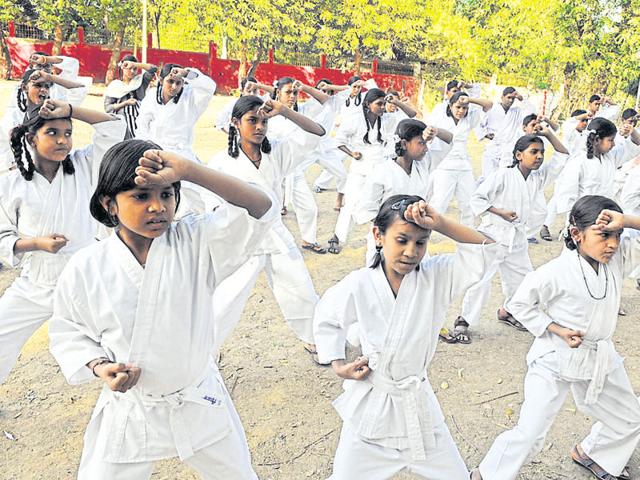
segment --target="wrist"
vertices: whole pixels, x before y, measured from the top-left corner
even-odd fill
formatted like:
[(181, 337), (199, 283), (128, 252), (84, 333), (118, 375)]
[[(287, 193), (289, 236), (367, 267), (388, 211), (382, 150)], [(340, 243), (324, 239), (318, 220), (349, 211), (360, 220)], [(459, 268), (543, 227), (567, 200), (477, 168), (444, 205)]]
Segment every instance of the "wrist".
[(196, 163), (186, 160), (179, 159), (177, 163), (174, 163), (173, 167), (178, 174), (180, 181), (188, 181), (193, 183), (197, 183), (197, 178), (198, 176), (196, 170), (200, 167)]
[(104, 357), (100, 357), (100, 358), (95, 359), (88, 363), (87, 366), (92, 372), (95, 377), (99, 377), (99, 376), (96, 372), (96, 367), (98, 367), (107, 363), (111, 363), (111, 362), (108, 358)]

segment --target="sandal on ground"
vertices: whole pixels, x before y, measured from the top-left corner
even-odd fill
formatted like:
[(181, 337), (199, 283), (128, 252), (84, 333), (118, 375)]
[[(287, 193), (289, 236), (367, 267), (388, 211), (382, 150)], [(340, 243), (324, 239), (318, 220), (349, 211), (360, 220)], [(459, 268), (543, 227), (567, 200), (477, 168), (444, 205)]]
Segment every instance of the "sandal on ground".
[[(572, 461), (588, 470), (596, 478), (600, 480), (616, 480), (619, 478), (623, 479), (625, 476), (616, 477), (610, 474), (583, 452), (581, 454), (578, 449), (579, 445), (575, 445), (571, 452)], [(622, 474), (626, 474), (624, 470)], [(626, 473), (628, 476), (628, 471)]]
[(308, 244), (303, 244), (301, 245), (302, 249), (308, 250), (314, 253), (321, 254), (325, 254), (327, 253), (327, 249), (323, 247), (322, 247), (317, 243), (306, 243)]
[(314, 186), (314, 192), (317, 193), (321, 193), (321, 192), (325, 191), (325, 189), (318, 186)]
[(319, 360), (318, 354), (315, 345), (304, 343), (303, 346), (304, 350), (308, 353), (309, 353), (313, 361), (316, 365), (323, 366), (325, 367), (330, 365), (330, 363), (321, 363)]
[(288, 210), (286, 206), (283, 206), (280, 213), (281, 213), (282, 216), (286, 216), (288, 214)]
[(330, 253), (335, 254), (339, 254), (342, 248), (340, 247), (338, 238), (334, 235), (328, 242), (329, 247), (328, 247), (327, 251)]
[(534, 237), (529, 237), (531, 238), (527, 238), (528, 243), (531, 244), (539, 244), (539, 241)]
[(618, 316), (627, 316), (627, 312), (625, 308), (621, 306), (619, 307)]
[(545, 224), (541, 228), (540, 232), (540, 236), (543, 240), (548, 241), (552, 241), (552, 237), (548, 228)]
[(445, 329), (439, 334), (439, 338), (446, 343), (453, 344), (457, 343), (464, 344), (471, 344), (471, 338), (469, 332), (469, 324), (462, 316), (458, 316), (454, 323), (454, 330), (452, 331)]
[(482, 478), (478, 468), (476, 468), (470, 472), (470, 480), (482, 480)]
[(528, 331), (526, 327), (522, 323), (517, 320), (509, 313), (505, 309), (506, 315), (501, 313), (502, 309), (498, 309), (497, 314), (497, 319), (501, 322), (514, 328), (520, 331)]

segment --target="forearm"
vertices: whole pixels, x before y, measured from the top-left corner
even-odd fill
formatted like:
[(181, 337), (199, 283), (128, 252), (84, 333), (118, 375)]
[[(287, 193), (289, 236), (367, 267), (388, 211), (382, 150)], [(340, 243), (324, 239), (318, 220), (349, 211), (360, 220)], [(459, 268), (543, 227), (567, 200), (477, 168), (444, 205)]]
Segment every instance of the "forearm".
[(342, 91), (349, 89), (351, 87), (348, 85), (329, 85), (328, 84), (327, 89), (331, 90), (335, 92)]
[(636, 230), (640, 230), (640, 217), (638, 216), (626, 214), (624, 216), (624, 224), (625, 228), (635, 229)]
[(459, 243), (475, 244), (494, 243), (494, 241), (476, 230), (462, 225), (443, 216), (441, 216), (441, 221), (436, 230), (440, 233), (450, 238)]
[(151, 70), (151, 69), (156, 67), (155, 65), (147, 63), (134, 62), (133, 65), (146, 71)]
[(61, 86), (68, 89), (80, 88), (85, 86), (82, 83), (62, 78), (62, 77), (55, 75), (51, 75), (51, 80), (52, 82)]
[(38, 238), (21, 238), (16, 241), (14, 245), (13, 250), (14, 255), (18, 255), (24, 253), (40, 250), (41, 249), (38, 242)]
[(307, 132), (315, 135), (322, 136), (326, 133), (323, 127), (314, 121), (307, 117), (287, 107), (282, 110), (281, 115), (290, 120)]
[(546, 123), (555, 131), (558, 131), (560, 126), (559, 125), (558, 123), (548, 118), (545, 118)]
[(89, 124), (94, 124), (113, 120), (114, 118), (110, 114), (89, 109), (81, 107), (73, 107), (72, 114), (72, 118), (85, 122)]
[(447, 130), (438, 128), (437, 133), (436, 132), (436, 137), (448, 144), (452, 144), (451, 143), (453, 139), (453, 134)]
[(631, 132), (630, 137), (631, 141), (636, 145), (640, 145), (640, 134), (637, 129), (633, 128)]
[(313, 87), (307, 85), (303, 85), (302, 90), (303, 92), (312, 97), (320, 103), (323, 104), (331, 97), (329, 95)]
[(569, 152), (563, 144), (553, 132), (549, 131), (546, 136), (546, 137), (549, 141), (553, 147), (555, 151), (564, 154), (569, 154)]
[(400, 101), (398, 100), (393, 103), (400, 109), (410, 118), (414, 118), (417, 114), (417, 111), (410, 105)]
[(469, 103), (472, 103), (478, 105), (482, 107), (484, 112), (488, 111), (492, 108), (493, 102), (489, 100), (480, 98), (469, 98)]
[(63, 62), (63, 58), (56, 56), (44, 56), (46, 62), (52, 64), (59, 64)]
[(197, 184), (221, 197), (226, 201), (239, 207), (246, 209), (251, 216), (255, 218), (260, 218), (270, 209), (272, 202), (268, 195), (260, 189), (234, 177), (189, 161), (184, 161), (184, 171), (181, 177), (184, 180)]
[(256, 84), (259, 89), (269, 93), (269, 94), (273, 94), (274, 90), (275, 90), (274, 87), (261, 83), (256, 83)]

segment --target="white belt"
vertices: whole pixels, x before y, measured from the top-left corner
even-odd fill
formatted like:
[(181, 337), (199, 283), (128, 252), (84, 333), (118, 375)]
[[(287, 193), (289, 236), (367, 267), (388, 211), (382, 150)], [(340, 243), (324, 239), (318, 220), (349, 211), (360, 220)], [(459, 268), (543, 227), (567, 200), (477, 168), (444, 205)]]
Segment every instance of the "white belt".
[[(426, 461), (426, 448), (435, 448), (435, 438), (430, 410), (424, 401), (420, 404), (420, 393), (426, 400), (426, 395), (422, 388), (422, 383), (426, 378), (415, 376), (409, 376), (397, 381), (376, 372), (371, 372), (368, 378), (375, 388), (391, 396), (398, 396), (402, 398), (405, 419), (412, 460), (417, 461)], [(375, 418), (374, 424), (380, 419)]]
[(599, 396), (603, 389), (607, 374), (609, 369), (612, 351), (610, 342), (606, 340), (592, 341), (583, 339), (580, 347), (590, 349), (596, 351), (596, 357), (593, 375), (588, 387), (585, 398), (585, 404), (591, 405), (597, 402)]

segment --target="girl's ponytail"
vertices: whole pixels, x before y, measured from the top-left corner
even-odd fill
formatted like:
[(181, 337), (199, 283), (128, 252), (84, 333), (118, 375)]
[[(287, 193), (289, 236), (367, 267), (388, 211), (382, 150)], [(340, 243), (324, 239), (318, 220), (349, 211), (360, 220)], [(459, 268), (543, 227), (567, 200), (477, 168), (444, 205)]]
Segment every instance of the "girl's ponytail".
[(27, 108), (27, 99), (22, 87), (21, 85), (17, 90), (17, 105), (20, 111), (25, 112), (26, 114)]
[[(28, 131), (28, 127), (23, 124), (12, 129), (10, 139), (11, 147), (16, 165), (21, 174), (27, 181), (31, 181), (35, 171), (35, 167), (26, 142), (26, 135)], [(26, 168), (23, 160), (23, 155), (26, 159), (27, 165)]]
[(238, 135), (237, 128), (233, 125), (229, 125), (228, 136), (228, 153), (232, 158), (236, 158), (239, 156)]
[(270, 153), (272, 148), (270, 143), (267, 137), (265, 137), (262, 142), (261, 147), (261, 151), (264, 153), (268, 154)]
[(586, 154), (588, 159), (593, 159), (595, 155), (594, 147), (594, 143), (597, 138), (598, 138), (598, 134), (594, 131), (590, 131), (588, 135), (586, 141)]
[(370, 144), (369, 137), (370, 126), (366, 111), (367, 110), (365, 105), (364, 104), (362, 109), (364, 117), (364, 118), (367, 130), (364, 136), (363, 137), (363, 142), (367, 144)]
[(376, 245), (375, 250), (375, 254), (371, 264), (369, 267), (372, 269), (376, 269), (382, 262), (382, 252), (381, 254), (382, 246), (380, 245)]

